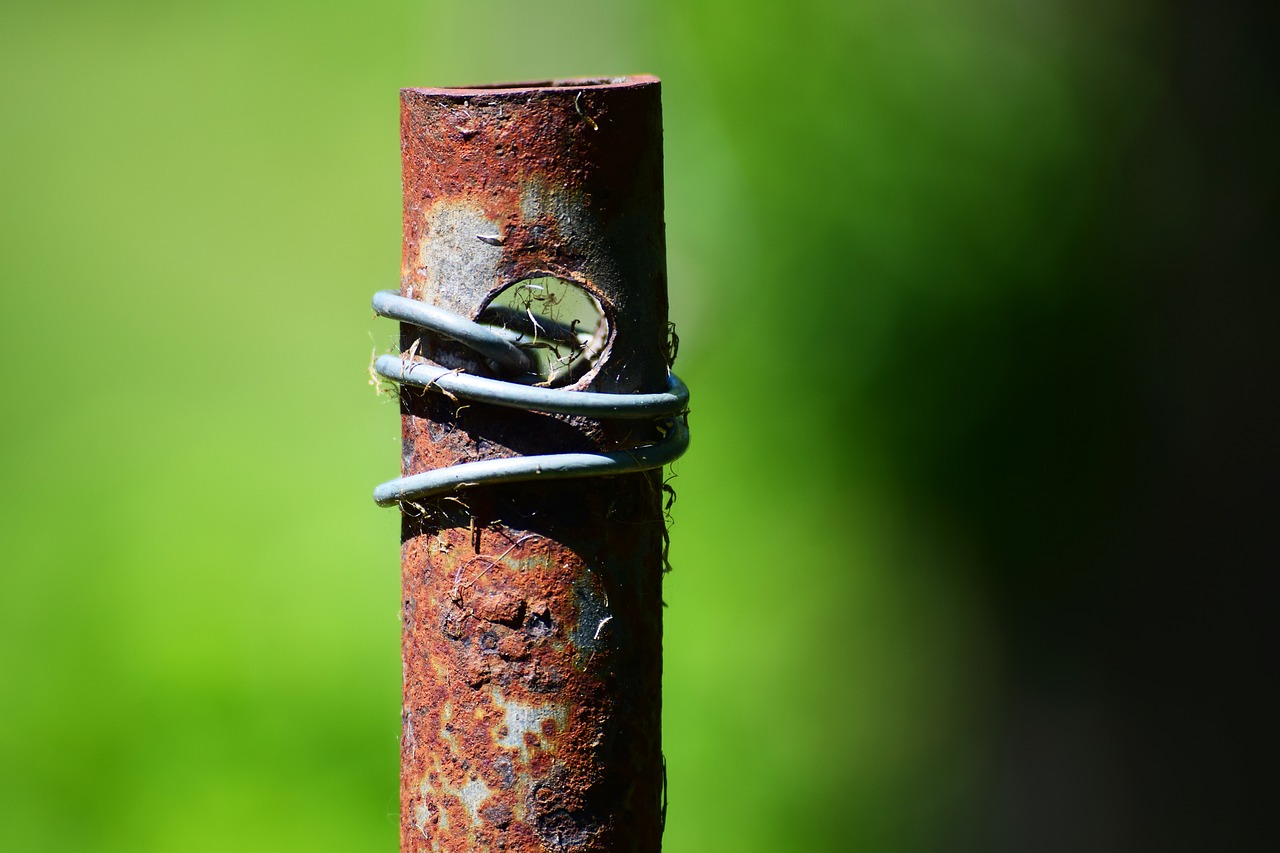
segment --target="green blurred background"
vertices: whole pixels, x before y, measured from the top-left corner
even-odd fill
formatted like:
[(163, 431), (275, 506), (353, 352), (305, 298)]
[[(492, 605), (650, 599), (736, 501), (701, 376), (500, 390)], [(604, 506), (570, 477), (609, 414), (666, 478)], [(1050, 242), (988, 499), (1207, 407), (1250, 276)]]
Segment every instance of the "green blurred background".
[(397, 409), (367, 384), (370, 351), (391, 348), (392, 324), (371, 319), (370, 292), (397, 285), (400, 234), (398, 87), (648, 72), (663, 77), (672, 311), (683, 343), (677, 368), (694, 391), (694, 448), (679, 464), (666, 623), (664, 730), (671, 799), (667, 851), (1174, 850), (1243, 838), (1266, 808), (1245, 778), (1253, 758), (1244, 741), (1263, 611), (1245, 606), (1267, 507), (1252, 474), (1275, 469), (1271, 424), (1246, 417), (1254, 399), (1275, 395), (1258, 358), (1275, 312), (1253, 306), (1250, 284), (1275, 272), (1266, 220), (1275, 183), (1276, 94), (1250, 20), (1142, 0), (683, 2), (133, 2), (7, 2), (0, 11), (0, 358), (4, 390), (0, 449), (0, 851), (394, 851), (399, 710), (398, 519), (368, 496), (398, 465)]

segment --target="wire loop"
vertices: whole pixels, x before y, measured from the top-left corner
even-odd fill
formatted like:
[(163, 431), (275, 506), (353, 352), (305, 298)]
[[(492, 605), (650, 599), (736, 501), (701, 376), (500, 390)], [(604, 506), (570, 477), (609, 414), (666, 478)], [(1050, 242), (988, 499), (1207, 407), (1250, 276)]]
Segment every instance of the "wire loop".
[[(601, 419), (651, 420), (658, 422), (663, 438), (651, 444), (612, 452), (546, 454), (463, 463), (385, 482), (373, 491), (377, 504), (388, 507), (401, 501), (422, 499), (475, 485), (616, 475), (662, 467), (680, 457), (690, 444), (687, 426), (688, 388), (673, 374), (669, 374), (667, 391), (647, 394), (620, 394), (540, 387), (477, 376), (394, 355), (384, 355), (375, 360), (374, 371), (393, 382), (425, 388), (436, 387), (458, 399), (549, 414), (577, 415)], [(374, 312), (464, 344), (509, 371), (524, 374), (531, 368), (525, 352), (493, 329), (443, 309), (401, 296), (391, 291), (380, 291), (373, 297)]]

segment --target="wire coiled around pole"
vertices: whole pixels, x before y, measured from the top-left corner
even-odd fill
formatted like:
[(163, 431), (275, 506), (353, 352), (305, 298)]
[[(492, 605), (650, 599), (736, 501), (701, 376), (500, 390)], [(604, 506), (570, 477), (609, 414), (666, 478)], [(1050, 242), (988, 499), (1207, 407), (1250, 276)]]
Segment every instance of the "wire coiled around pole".
[[(658, 423), (664, 437), (652, 444), (611, 452), (546, 454), (463, 463), (389, 481), (374, 489), (374, 501), (383, 506), (440, 495), (464, 486), (625, 474), (662, 467), (680, 457), (690, 444), (686, 416), (689, 398), (688, 388), (672, 373), (665, 392), (646, 394), (619, 394), (540, 387), (476, 376), (390, 354), (377, 358), (374, 368), (379, 375), (394, 382), (424, 388), (436, 387), (459, 399), (543, 413), (585, 416), (600, 419), (652, 420)], [(486, 358), (498, 368), (520, 373), (530, 369), (526, 354), (498, 331), (453, 313), (389, 291), (379, 291), (372, 300), (375, 312), (461, 343)]]

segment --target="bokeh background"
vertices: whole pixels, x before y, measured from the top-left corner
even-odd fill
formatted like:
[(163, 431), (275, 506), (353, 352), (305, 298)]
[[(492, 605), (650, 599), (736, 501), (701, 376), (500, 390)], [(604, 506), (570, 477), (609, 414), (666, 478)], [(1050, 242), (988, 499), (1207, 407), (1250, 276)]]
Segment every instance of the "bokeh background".
[(1274, 328), (1277, 89), (1264, 48), (1276, 19), (1146, 0), (869, 0), (578, 2), (13, 2), (0, 7), (0, 484), (0, 851), (394, 851), (399, 710), (398, 521), (368, 496), (398, 465), (396, 407), (367, 384), (370, 352), (390, 349), (394, 329), (371, 318), (369, 293), (397, 284), (399, 253), (398, 87), (650, 72), (664, 78), (671, 300), (682, 343), (677, 369), (694, 390), (694, 448), (678, 465), (666, 631), (664, 739), (671, 774), (667, 851), (1246, 850), (1274, 804), (1253, 773), (1267, 765), (1274, 666), (1261, 650), (1272, 608), (1258, 581), (1274, 569), (1275, 421), (1263, 411), (1277, 384), (1264, 356)]

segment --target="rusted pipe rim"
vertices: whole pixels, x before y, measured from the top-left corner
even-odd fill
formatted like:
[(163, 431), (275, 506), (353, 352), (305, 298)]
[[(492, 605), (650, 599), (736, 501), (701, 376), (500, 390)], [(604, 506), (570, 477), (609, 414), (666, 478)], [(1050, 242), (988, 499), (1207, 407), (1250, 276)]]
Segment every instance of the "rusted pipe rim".
[(461, 87), (409, 87), (411, 91), (447, 96), (452, 95), (467, 96), (498, 91), (505, 92), (531, 92), (570, 89), (591, 89), (626, 88), (657, 84), (661, 81), (656, 76), (643, 74), (618, 77), (593, 77), (571, 78), (542, 81), (508, 82), (473, 85)]

